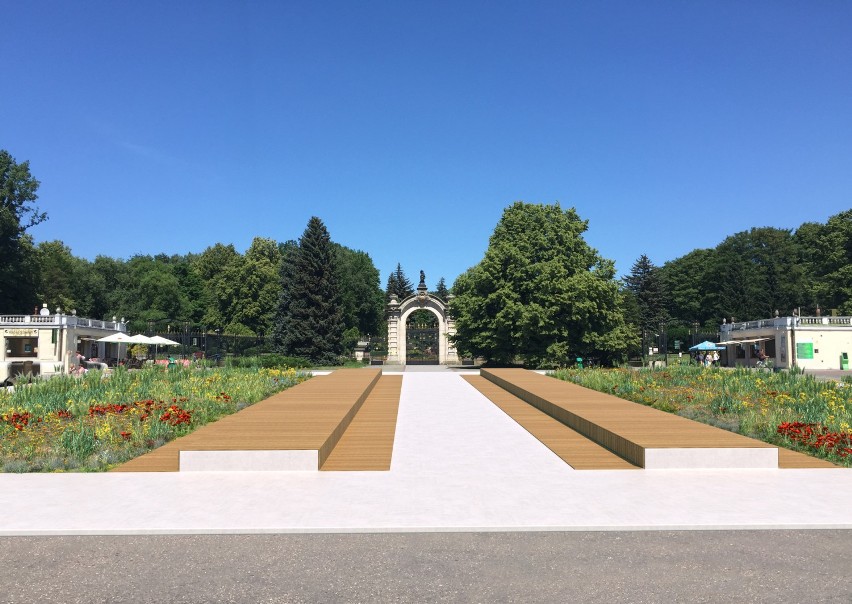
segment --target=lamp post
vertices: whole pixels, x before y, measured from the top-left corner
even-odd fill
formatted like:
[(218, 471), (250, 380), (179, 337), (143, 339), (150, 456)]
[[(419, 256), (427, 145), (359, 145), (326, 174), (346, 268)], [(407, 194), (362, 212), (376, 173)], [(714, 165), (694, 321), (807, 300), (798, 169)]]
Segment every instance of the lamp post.
[(697, 321), (693, 321), (692, 326), (693, 330), (692, 337), (692, 346), (695, 346), (697, 343), (697, 339), (699, 324), (700, 323), (696, 320)]
[(189, 337), (190, 325), (189, 321), (184, 321), (184, 351), (183, 358), (187, 359), (189, 355), (189, 343), (190, 345)]

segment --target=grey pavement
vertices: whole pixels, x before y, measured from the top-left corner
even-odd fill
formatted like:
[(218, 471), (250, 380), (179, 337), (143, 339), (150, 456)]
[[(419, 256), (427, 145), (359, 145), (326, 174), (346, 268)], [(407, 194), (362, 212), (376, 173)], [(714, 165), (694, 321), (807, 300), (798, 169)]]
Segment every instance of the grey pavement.
[(235, 535), (0, 538), (0, 603), (91, 603), (154, 602), (159, 603), (254, 602), (549, 602), (620, 603), (717, 602), (852, 603), (852, 574), (848, 573), (852, 550), (852, 531), (690, 531), (684, 532), (462, 533), (290, 535)]
[(532, 531), (852, 528), (852, 469), (759, 470), (686, 470), (574, 471), (454, 372), (409, 372), (404, 373), (392, 466), (390, 472), (223, 472), (0, 475), (0, 535), (263, 533)]
[(818, 379), (825, 380), (831, 380), (840, 381), (846, 377), (852, 378), (852, 371), (848, 370), (832, 369), (828, 369), (826, 370), (806, 370), (804, 374), (810, 375)]

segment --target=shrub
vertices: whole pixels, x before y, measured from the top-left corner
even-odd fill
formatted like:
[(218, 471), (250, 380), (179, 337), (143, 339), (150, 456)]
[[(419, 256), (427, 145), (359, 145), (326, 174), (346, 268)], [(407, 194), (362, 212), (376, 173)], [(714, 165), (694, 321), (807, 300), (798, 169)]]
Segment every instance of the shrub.
[(298, 369), (311, 367), (312, 363), (308, 360), (300, 357), (294, 357), (277, 354), (266, 354), (257, 356), (232, 357), (228, 359), (228, 365), (232, 367), (243, 368), (293, 368)]

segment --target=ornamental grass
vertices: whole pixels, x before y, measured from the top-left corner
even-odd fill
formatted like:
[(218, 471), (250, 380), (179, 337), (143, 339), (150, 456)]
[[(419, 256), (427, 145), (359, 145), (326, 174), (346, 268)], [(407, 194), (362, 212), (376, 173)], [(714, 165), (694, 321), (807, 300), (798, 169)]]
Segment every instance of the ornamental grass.
[(13, 392), (0, 390), (0, 469), (6, 472), (84, 471), (103, 471), (149, 451), (200, 426), (235, 412), (305, 380), (311, 375), (291, 369), (257, 368), (228, 368), (214, 369), (152, 366), (136, 372), (118, 368), (108, 375), (98, 371), (90, 371), (82, 376), (60, 376), (18, 385)]
[(829, 460), (840, 465), (852, 467), (852, 385), (845, 382), (823, 381), (795, 372), (768, 373), (745, 369), (709, 369), (678, 364), (666, 369), (561, 369), (554, 372), (554, 377), (665, 411)]

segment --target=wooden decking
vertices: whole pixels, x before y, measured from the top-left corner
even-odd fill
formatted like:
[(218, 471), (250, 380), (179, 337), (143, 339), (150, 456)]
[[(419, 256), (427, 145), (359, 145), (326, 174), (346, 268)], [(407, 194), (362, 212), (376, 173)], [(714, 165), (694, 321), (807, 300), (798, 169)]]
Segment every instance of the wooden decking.
[(112, 471), (165, 472), (180, 470), (180, 451), (255, 451), (318, 450), (319, 467), (323, 465), (356, 414), (381, 377), (381, 369), (340, 369), (326, 376), (315, 377), (234, 414), (202, 427), (192, 433), (117, 467)]
[(779, 447), (779, 460), (778, 462), (779, 468), (787, 469), (806, 468), (838, 468), (839, 466), (828, 461), (811, 456), (798, 452)]
[[(483, 369), (480, 375), (636, 466), (645, 467), (645, 451), (649, 449), (694, 449), (777, 448), (772, 445), (635, 403), (566, 382), (521, 369)], [(798, 453), (781, 449), (779, 453), (779, 467), (834, 467), (833, 465)]]
[[(325, 471), (385, 471), (390, 469), (402, 380), (402, 376), (382, 376), (380, 369), (350, 369), (312, 379), (211, 424), (112, 470), (123, 472), (179, 472), (181, 451), (238, 452), (277, 451), (315, 451), (309, 465)], [(572, 467), (579, 469), (633, 469), (643, 466), (645, 448), (774, 448), (770, 445), (525, 370), (482, 370), (482, 377), (465, 375), (465, 379)], [(781, 448), (778, 452), (778, 466), (784, 468), (836, 467), (831, 463)]]
[(402, 375), (382, 376), (345, 432), (320, 469), (324, 471), (386, 471), (390, 470), (402, 381)]
[(638, 469), (637, 467), (610, 451), (588, 439), (557, 420), (481, 376), (468, 375), (463, 378), (551, 450), (571, 467), (578, 470), (627, 469)]

